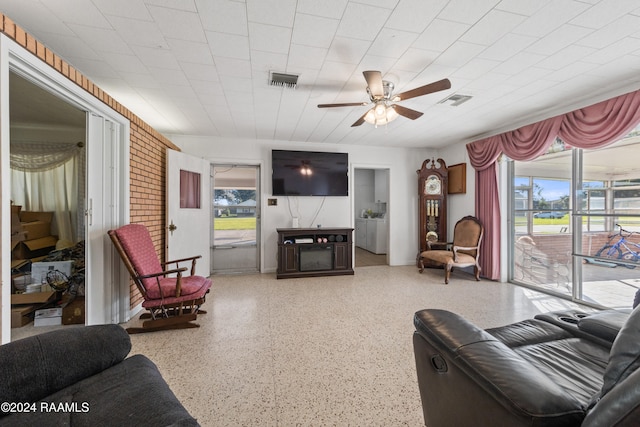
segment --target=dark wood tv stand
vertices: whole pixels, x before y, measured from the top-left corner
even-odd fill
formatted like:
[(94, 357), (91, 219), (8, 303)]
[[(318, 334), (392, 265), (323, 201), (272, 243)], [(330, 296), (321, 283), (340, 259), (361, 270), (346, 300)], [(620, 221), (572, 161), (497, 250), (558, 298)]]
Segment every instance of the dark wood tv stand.
[(352, 236), (353, 228), (278, 228), (278, 255), (277, 278), (311, 277), (341, 275), (353, 275), (352, 260), (353, 241)]

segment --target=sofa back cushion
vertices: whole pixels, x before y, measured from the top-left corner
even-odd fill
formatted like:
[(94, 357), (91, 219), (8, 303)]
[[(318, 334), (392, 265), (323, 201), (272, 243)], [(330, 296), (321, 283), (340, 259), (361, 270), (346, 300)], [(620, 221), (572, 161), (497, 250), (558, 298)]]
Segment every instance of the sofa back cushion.
[[(49, 395), (81, 380), (94, 375), (124, 360), (131, 348), (130, 338), (125, 330), (119, 325), (98, 325), (78, 328), (61, 329), (22, 339), (0, 346), (0, 402), (36, 402)], [(0, 417), (9, 414), (1, 411)]]
[(627, 321), (618, 334), (612, 346), (610, 354), (609, 362), (604, 374), (604, 381), (600, 396), (601, 399), (618, 384), (623, 381), (630, 375), (640, 367), (640, 307), (637, 307), (630, 315)]

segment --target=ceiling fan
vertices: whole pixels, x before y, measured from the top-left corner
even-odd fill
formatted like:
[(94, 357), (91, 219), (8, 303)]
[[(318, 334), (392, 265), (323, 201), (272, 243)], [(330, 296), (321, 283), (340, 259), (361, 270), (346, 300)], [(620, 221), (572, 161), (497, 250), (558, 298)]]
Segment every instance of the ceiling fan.
[(346, 107), (351, 106), (363, 106), (372, 103), (375, 105), (354, 123), (353, 122), (352, 127), (360, 125), (366, 121), (377, 126), (389, 123), (400, 115), (415, 120), (424, 114), (418, 111), (401, 106), (393, 103), (451, 88), (451, 82), (447, 79), (441, 80), (397, 94), (393, 94), (394, 84), (391, 82), (383, 80), (380, 71), (364, 71), (363, 74), (367, 84), (367, 92), (371, 102), (338, 103), (332, 104), (319, 104), (318, 108)]

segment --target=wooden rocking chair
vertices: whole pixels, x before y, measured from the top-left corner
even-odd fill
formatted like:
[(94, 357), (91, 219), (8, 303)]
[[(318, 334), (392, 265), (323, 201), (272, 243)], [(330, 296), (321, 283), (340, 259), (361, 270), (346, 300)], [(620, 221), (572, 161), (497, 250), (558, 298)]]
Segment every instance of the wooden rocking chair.
[[(194, 321), (199, 313), (207, 313), (199, 308), (205, 301), (205, 296), (211, 287), (212, 281), (205, 277), (195, 275), (195, 264), (200, 255), (188, 258), (160, 263), (149, 233), (146, 227), (140, 224), (129, 224), (114, 230), (109, 230), (108, 234), (120, 255), (134, 282), (144, 298), (142, 305), (148, 312), (141, 315), (143, 326), (127, 328), (128, 334), (166, 329), (174, 329), (199, 327)], [(190, 275), (183, 275), (188, 267), (179, 267), (179, 263), (191, 261)], [(174, 269), (166, 269), (170, 264), (176, 264)]]

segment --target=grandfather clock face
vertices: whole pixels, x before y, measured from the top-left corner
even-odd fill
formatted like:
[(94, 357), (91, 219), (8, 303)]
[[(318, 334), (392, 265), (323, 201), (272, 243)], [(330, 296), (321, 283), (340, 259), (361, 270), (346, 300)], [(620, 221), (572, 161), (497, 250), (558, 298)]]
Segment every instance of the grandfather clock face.
[(436, 175), (429, 175), (425, 181), (424, 194), (429, 195), (440, 195), (442, 192), (442, 186), (440, 177)]

